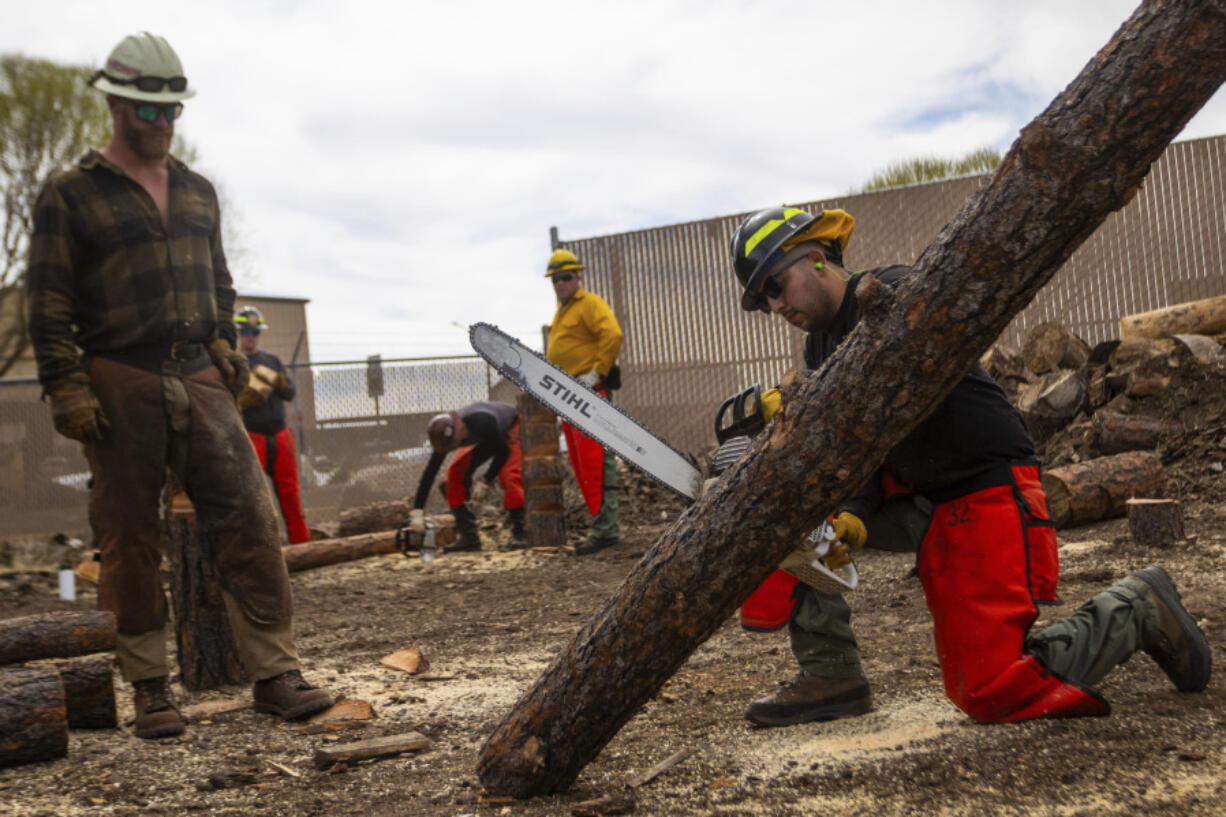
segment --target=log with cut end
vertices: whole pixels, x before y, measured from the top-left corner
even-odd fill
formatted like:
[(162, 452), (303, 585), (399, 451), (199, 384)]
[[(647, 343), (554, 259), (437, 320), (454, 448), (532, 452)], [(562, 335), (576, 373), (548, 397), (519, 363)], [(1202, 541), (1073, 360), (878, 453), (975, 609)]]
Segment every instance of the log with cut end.
[(64, 688), (68, 726), (74, 729), (96, 729), (113, 728), (117, 726), (116, 704), (113, 681), (112, 662), (109, 657), (95, 657), (71, 661), (55, 662), (48, 664), (60, 673)]
[(282, 548), (288, 570), (292, 572), (396, 552), (396, 530), (295, 544)]
[(1035, 374), (1041, 374), (1062, 369), (1078, 370), (1085, 364), (1090, 354), (1090, 348), (1083, 340), (1061, 324), (1053, 323), (1044, 323), (1038, 325), (1028, 332), (1023, 342), (1021, 356), (1027, 368)]
[(64, 658), (112, 650), (116, 642), (116, 621), (113, 613), (101, 611), (65, 611), (39, 614), (0, 621), (0, 665), (50, 658)]
[(1060, 370), (1045, 374), (1038, 381), (1028, 384), (1020, 389), (1017, 400), (1017, 406), (1036, 441), (1041, 442), (1067, 426), (1088, 405), (1088, 389), (1084, 377), (1075, 370)]
[(1127, 500), (1134, 497), (1160, 497), (1165, 490), (1165, 472), (1158, 454), (1144, 451), (1132, 451), (1052, 469), (1042, 475), (1042, 485), (1047, 494), (1050, 516), (1058, 529), (1079, 525), (1125, 514)]
[(488, 794), (530, 797), (565, 790), (618, 732), (760, 584), (802, 538), (872, 476), (888, 453), (916, 428), (1084, 240), (1134, 196), (1154, 160), (1226, 79), (1226, 18), (1218, 3), (1144, 2), (1050, 107), (1026, 127), (984, 188), (966, 200), (961, 210), (914, 262), (913, 272), (892, 289), (867, 275), (857, 285), (862, 320), (819, 371), (784, 380), (782, 409), (744, 455), (646, 552), (612, 596), (597, 609), (490, 734), (478, 757), (477, 773)]
[(1180, 502), (1170, 499), (1156, 499), (1134, 498), (1126, 502), (1130, 534), (1134, 541), (1143, 545), (1155, 547), (1165, 547), (1182, 542), (1186, 539)]
[(1175, 427), (1167, 421), (1151, 417), (1121, 414), (1113, 411), (1105, 410), (1096, 413), (1093, 418), (1094, 432), (1093, 450), (1100, 455), (1110, 455), (1129, 451), (1146, 450), (1155, 450), (1163, 438), (1175, 431)]
[(525, 520), (525, 536), (532, 547), (558, 547), (564, 545), (567, 540), (567, 531), (564, 511), (558, 510), (538, 510), (526, 512)]
[(1226, 294), (1210, 298), (1177, 304), (1146, 312), (1125, 316), (1120, 319), (1122, 338), (1142, 337), (1147, 338), (1167, 337), (1178, 334), (1213, 334), (1226, 331)]
[(48, 666), (0, 667), (0, 768), (61, 758), (67, 756), (68, 726), (64, 687), (59, 672)]

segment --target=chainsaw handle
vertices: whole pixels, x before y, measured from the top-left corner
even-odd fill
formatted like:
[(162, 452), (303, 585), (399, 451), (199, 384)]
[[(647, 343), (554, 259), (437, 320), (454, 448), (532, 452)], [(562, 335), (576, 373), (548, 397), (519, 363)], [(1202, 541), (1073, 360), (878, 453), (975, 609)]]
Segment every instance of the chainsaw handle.
[[(761, 385), (756, 384), (730, 397), (721, 404), (715, 419), (715, 433), (717, 442), (721, 444), (732, 437), (741, 436), (754, 436), (765, 427), (761, 398)], [(725, 425), (725, 417), (730, 411), (732, 415)]]

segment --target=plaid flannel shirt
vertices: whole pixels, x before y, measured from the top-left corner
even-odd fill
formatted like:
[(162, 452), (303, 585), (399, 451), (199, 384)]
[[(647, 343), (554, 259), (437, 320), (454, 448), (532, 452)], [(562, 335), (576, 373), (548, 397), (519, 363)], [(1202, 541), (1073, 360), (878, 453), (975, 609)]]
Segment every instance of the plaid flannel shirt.
[(96, 151), (91, 151), (74, 167), (51, 176), (40, 194), (35, 210), (28, 269), (29, 329), (44, 391), (68, 380), (87, 381), (80, 355), (145, 349), (169, 351), (172, 342), (207, 343), (219, 336), (236, 342), (232, 318), (235, 294), (222, 247), (218, 198), (210, 182), (170, 156), (168, 221), (165, 225), (151, 196), (140, 185)]

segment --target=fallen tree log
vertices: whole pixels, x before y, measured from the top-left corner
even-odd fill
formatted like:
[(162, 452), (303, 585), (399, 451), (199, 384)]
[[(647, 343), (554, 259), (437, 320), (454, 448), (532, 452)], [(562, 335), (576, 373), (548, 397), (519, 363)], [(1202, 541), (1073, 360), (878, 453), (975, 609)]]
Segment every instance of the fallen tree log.
[(413, 501), (408, 499), (373, 502), (367, 505), (342, 510), (339, 515), (339, 524), (336, 538), (345, 538), (356, 535), (383, 531), (394, 530), (406, 519), (413, 508)]
[(862, 321), (820, 370), (785, 379), (783, 408), (744, 456), (647, 551), (610, 600), (601, 605), (493, 731), (479, 753), (477, 773), (489, 794), (528, 797), (564, 790), (618, 731), (753, 591), (797, 542), (872, 474), (887, 452), (925, 418), (1077, 247), (1133, 195), (1154, 159), (1226, 78), (1226, 11), (1219, 2), (1146, 2), (1047, 110), (1025, 128), (985, 189), (972, 196), (893, 292), (870, 277), (858, 284)]
[(287, 546), (282, 548), (288, 570), (292, 572), (396, 552), (396, 530), (339, 538), (320, 540)]
[(1149, 338), (1167, 337), (1179, 334), (1213, 334), (1226, 331), (1226, 294), (1210, 298), (1177, 304), (1146, 312), (1125, 316), (1120, 319), (1122, 338), (1144, 337)]
[(112, 660), (108, 657), (93, 657), (87, 659), (62, 662), (53, 662), (48, 665), (58, 671), (63, 683), (68, 727), (74, 729), (94, 729), (113, 728), (117, 726), (116, 704), (113, 679)]
[(64, 689), (59, 673), (53, 668), (46, 666), (23, 666), (0, 669), (0, 768), (60, 758), (67, 756), (68, 728)]
[(0, 665), (51, 658), (64, 658), (112, 650), (116, 643), (116, 622), (113, 613), (100, 611), (66, 611), (39, 614), (0, 621)]
[(1104, 456), (1131, 451), (1156, 449), (1163, 437), (1174, 432), (1175, 427), (1167, 421), (1151, 417), (1122, 414), (1104, 409), (1093, 416), (1094, 433), (1093, 448), (1096, 453)]
[(1165, 488), (1165, 472), (1158, 454), (1146, 451), (1132, 451), (1052, 469), (1043, 473), (1042, 484), (1047, 496), (1050, 515), (1057, 528), (1064, 528), (1124, 515), (1127, 501), (1134, 497), (1161, 497)]

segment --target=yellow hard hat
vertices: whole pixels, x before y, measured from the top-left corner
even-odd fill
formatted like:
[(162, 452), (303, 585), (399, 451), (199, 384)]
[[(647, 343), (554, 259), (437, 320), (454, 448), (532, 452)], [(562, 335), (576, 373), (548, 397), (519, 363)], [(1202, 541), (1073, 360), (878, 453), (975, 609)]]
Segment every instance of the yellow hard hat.
[(549, 260), (545, 277), (551, 277), (557, 273), (566, 272), (582, 272), (585, 268), (580, 263), (574, 253), (565, 249), (558, 249), (552, 253)]

